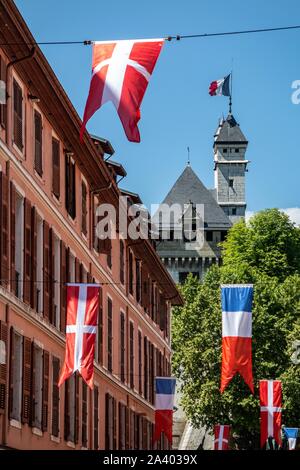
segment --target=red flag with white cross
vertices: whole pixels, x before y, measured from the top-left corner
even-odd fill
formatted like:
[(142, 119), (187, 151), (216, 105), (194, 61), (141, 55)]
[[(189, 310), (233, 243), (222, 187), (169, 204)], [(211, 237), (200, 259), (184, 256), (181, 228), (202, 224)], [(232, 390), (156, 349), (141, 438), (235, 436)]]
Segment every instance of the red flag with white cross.
[(219, 424), (214, 426), (214, 434), (215, 438), (214, 443), (214, 450), (228, 450), (229, 445), (230, 429), (230, 425), (221, 425)]
[(78, 370), (89, 387), (93, 389), (93, 365), (95, 346), (95, 342), (97, 327), (97, 320), (100, 286), (96, 284), (67, 284), (67, 311), (66, 334), (66, 344), (65, 361), (61, 373), (58, 385), (60, 385), (74, 373)]
[(260, 407), (261, 429), (261, 447), (264, 447), (269, 437), (274, 438), (279, 446), (281, 443), (281, 422), (282, 400), (282, 385), (280, 380), (260, 380)]

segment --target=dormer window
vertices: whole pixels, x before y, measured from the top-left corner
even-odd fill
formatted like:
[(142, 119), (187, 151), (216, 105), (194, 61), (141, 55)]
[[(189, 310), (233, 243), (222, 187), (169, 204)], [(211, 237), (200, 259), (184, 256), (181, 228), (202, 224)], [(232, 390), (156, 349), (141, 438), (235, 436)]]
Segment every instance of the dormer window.
[(238, 148), (236, 148), (235, 151), (235, 153), (239, 153), (240, 149)]
[(227, 153), (228, 149), (226, 148), (224, 148), (223, 151), (223, 153)]
[(229, 178), (229, 187), (232, 188), (234, 187), (234, 179), (233, 178)]

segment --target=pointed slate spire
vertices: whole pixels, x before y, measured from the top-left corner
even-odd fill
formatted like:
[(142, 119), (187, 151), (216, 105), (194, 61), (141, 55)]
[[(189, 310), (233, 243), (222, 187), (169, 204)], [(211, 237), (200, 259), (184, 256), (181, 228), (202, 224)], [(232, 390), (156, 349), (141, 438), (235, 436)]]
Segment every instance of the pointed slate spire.
[(241, 130), (239, 125), (232, 114), (229, 113), (226, 119), (221, 121), (219, 126), (215, 135), (215, 144), (232, 143), (241, 144), (239, 143), (247, 144), (248, 142), (246, 138)]

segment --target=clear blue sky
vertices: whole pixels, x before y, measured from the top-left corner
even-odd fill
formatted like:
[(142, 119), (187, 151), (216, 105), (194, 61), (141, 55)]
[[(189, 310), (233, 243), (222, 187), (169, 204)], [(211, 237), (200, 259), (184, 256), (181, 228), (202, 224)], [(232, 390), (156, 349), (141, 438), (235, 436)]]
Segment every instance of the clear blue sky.
[[(207, 88), (212, 80), (220, 78), (229, 72), (233, 61), (234, 80), (233, 85), (233, 113), (249, 141), (248, 156), (251, 162), (247, 176), (247, 194), (248, 210), (253, 211), (268, 207), (299, 207), (299, 181), (300, 165), (299, 144), (300, 106), (291, 103), (291, 83), (300, 78), (300, 30), (217, 38), (189, 39), (165, 44), (141, 107), (142, 118), (140, 122), (141, 144), (135, 144), (127, 141), (115, 111), (110, 103), (98, 111), (88, 124), (89, 131), (110, 140), (115, 150), (114, 158), (126, 167), (129, 176), (120, 185), (139, 194), (147, 206), (162, 200), (185, 166), (187, 158), (187, 145), (191, 150), (191, 165), (207, 187), (213, 187), (213, 135), (220, 117), (228, 112), (228, 100), (224, 97), (209, 97)], [(157, 0), (147, 1), (137, 0), (115, 1), (85, 0), (15, 0), (37, 41), (66, 40), (100, 40), (163, 37), (169, 35), (237, 30), (300, 24), (300, 1), (254, 0), (247, 2), (236, 0)], [(43, 46), (42, 49), (81, 117), (89, 87), (91, 60), (91, 46)]]

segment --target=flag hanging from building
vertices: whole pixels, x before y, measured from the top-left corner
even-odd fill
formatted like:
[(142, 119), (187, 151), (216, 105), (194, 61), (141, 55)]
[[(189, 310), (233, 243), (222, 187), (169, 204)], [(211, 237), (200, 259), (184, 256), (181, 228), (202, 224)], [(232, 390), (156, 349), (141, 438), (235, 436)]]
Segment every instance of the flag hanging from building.
[(281, 421), (282, 399), (282, 388), (281, 381), (277, 380), (260, 380), (260, 407), (261, 429), (261, 447), (264, 447), (269, 437), (273, 438), (279, 446), (281, 443)]
[(225, 77), (221, 79), (211, 82), (209, 89), (209, 94), (212, 96), (220, 95), (229, 96), (231, 95), (230, 90), (230, 78), (231, 74), (230, 74)]
[(221, 425), (219, 424), (214, 426), (214, 437), (215, 435), (214, 444), (214, 450), (228, 450), (230, 431), (230, 425)]
[(170, 443), (172, 443), (172, 431), (173, 411), (175, 391), (176, 379), (169, 377), (155, 377), (155, 384), (156, 395), (155, 404), (155, 421), (154, 442), (159, 438), (161, 433), (164, 432)]
[(82, 139), (86, 124), (96, 110), (109, 101), (113, 103), (117, 111), (127, 137), (129, 141), (136, 142), (140, 142), (140, 136), (137, 124), (140, 119), (140, 106), (150, 78), (162, 48), (165, 39), (126, 40), (101, 42), (93, 42), (92, 76), (89, 93), (84, 113), (83, 121), (80, 133), (80, 139)]
[(289, 450), (295, 450), (296, 446), (299, 429), (300, 428), (284, 428), (284, 432), (287, 438), (288, 442), (288, 446)]
[(252, 370), (252, 312), (253, 290), (253, 285), (243, 285), (234, 284), (222, 286), (222, 360), (221, 383), (221, 394), (225, 389), (236, 373), (240, 373), (252, 392), (254, 392)]
[(75, 372), (79, 371), (85, 381), (90, 388), (93, 388), (93, 365), (96, 333), (100, 286), (96, 284), (79, 284), (67, 284), (67, 304), (66, 339), (66, 344), (65, 361), (60, 375), (59, 386)]

